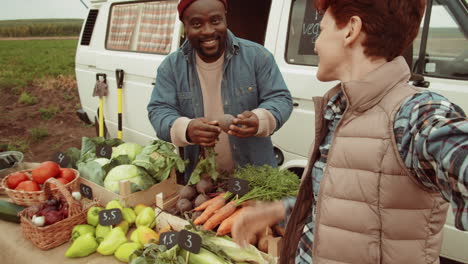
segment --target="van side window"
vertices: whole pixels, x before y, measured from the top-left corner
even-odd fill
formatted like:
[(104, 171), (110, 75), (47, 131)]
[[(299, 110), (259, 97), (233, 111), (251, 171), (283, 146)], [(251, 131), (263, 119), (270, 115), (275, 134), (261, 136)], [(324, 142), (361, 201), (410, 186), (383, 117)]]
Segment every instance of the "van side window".
[[(435, 0), (433, 4), (432, 10), (430, 18), (429, 29), (425, 55), (423, 60), (414, 60), (414, 68), (416, 68), (418, 63), (424, 63), (422, 75), (444, 78), (468, 80), (468, 24), (464, 23), (463, 17), (457, 18), (455, 12), (460, 8), (454, 4), (458, 1), (451, 2), (445, 1)], [(416, 57), (419, 53), (422, 34), (422, 27), (414, 43), (415, 52), (413, 53)]]
[(106, 49), (149, 53), (168, 54), (171, 49), (175, 19), (177, 19), (177, 8), (176, 10), (177, 1), (173, 0), (167, 1), (160, 1), (129, 3), (116, 3), (111, 6), (109, 22), (106, 41)]
[(315, 9), (313, 1), (309, 0), (293, 0), (292, 4), (289, 24), (286, 54), (286, 61), (291, 64), (312, 65), (318, 65), (318, 57), (314, 50), (315, 46), (315, 42), (320, 32), (320, 22), (323, 16)]

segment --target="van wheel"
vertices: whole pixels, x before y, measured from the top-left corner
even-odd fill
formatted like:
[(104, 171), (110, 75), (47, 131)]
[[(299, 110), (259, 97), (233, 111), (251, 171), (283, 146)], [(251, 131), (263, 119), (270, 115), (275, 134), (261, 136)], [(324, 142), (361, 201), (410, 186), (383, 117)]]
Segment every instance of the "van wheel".
[(296, 167), (292, 168), (289, 168), (287, 169), (297, 175), (299, 179), (301, 179), (304, 169), (305, 168)]

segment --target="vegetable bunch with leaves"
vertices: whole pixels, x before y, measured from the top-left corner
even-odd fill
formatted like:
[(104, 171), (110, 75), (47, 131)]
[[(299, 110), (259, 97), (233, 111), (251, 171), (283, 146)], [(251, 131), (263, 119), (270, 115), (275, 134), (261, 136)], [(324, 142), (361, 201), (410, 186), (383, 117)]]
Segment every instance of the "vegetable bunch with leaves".
[[(236, 212), (241, 204), (249, 200), (270, 201), (279, 200), (286, 197), (297, 195), (299, 188), (300, 181), (295, 174), (287, 170), (281, 170), (267, 165), (261, 166), (253, 166), (249, 165), (240, 169), (235, 172), (234, 177), (240, 179), (249, 181), (250, 191), (240, 198), (228, 192), (222, 196), (215, 197), (194, 209), (195, 211), (204, 210), (202, 214), (194, 220), (195, 224), (199, 225), (203, 224), (203, 229), (207, 230), (211, 230), (225, 221)], [(224, 226), (223, 229), (230, 230), (230, 226)], [(229, 222), (232, 223), (234, 220), (230, 218)], [(233, 200), (229, 201), (233, 196)]]
[(144, 250), (135, 252), (136, 258), (131, 260), (131, 264), (151, 264), (155, 263), (170, 264), (183, 264), (187, 263), (196, 264), (226, 264), (249, 263), (255, 264), (272, 263), (276, 263), (277, 259), (261, 252), (253, 246), (242, 248), (239, 246), (228, 237), (217, 237), (212, 231), (205, 231), (198, 228), (189, 220), (190, 224), (184, 228), (189, 231), (197, 234), (201, 237), (202, 241), (200, 252), (196, 254), (188, 252), (182, 249), (177, 245), (168, 250), (162, 245), (150, 244), (146, 244)]
[(136, 156), (135, 160), (131, 164), (144, 168), (156, 181), (160, 182), (168, 178), (172, 169), (174, 167), (180, 172), (185, 172), (185, 167), (187, 162), (181, 159), (181, 158), (175, 151), (175, 147), (170, 143), (160, 140), (155, 140), (149, 145), (145, 146), (140, 154)]
[(204, 157), (199, 160), (197, 164), (190, 177), (188, 184), (191, 185), (197, 184), (201, 179), (205, 177), (209, 177), (215, 181), (218, 177), (219, 173), (217, 171), (217, 165), (215, 159), (217, 154), (214, 149), (214, 147), (205, 147), (200, 151), (204, 152)]

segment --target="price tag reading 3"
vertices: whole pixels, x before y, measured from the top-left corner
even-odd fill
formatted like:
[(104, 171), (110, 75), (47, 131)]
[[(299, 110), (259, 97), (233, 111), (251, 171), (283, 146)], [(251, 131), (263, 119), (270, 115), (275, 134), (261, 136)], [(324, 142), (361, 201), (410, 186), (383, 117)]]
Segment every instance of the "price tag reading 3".
[(82, 196), (87, 198), (91, 200), (93, 199), (93, 195), (92, 188), (84, 184), (80, 184), (80, 192), (82, 195)]
[(177, 244), (178, 244), (178, 232), (172, 231), (170, 232), (166, 232), (161, 234), (159, 241), (160, 246), (161, 245), (165, 245), (168, 250)]
[(250, 190), (248, 181), (235, 178), (231, 178), (228, 182), (228, 191), (237, 195), (242, 196), (246, 194)]
[(198, 234), (193, 233), (186, 230), (182, 230), (179, 234), (178, 243), (180, 247), (192, 253), (197, 254), (199, 253), (201, 246), (202, 239), (201, 238)]
[(68, 166), (71, 160), (70, 159), (67, 155), (62, 152), (57, 152), (52, 156), (51, 160), (58, 164), (59, 164), (60, 167), (65, 168)]
[(99, 212), (99, 224), (103, 226), (116, 225), (120, 224), (121, 223), (123, 219), (122, 214), (120, 209), (116, 208), (115, 209), (103, 210)]
[(96, 156), (103, 158), (105, 158), (110, 159), (112, 154), (112, 147), (108, 145), (98, 145), (96, 148)]

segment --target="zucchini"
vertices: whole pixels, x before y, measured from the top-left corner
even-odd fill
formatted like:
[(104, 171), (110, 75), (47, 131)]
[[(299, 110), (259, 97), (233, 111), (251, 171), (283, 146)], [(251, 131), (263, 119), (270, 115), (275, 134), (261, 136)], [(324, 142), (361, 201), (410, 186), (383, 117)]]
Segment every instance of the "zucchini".
[(0, 219), (3, 220), (11, 222), (20, 223), (20, 218), (17, 214), (24, 209), (26, 208), (12, 203), (0, 200)]

